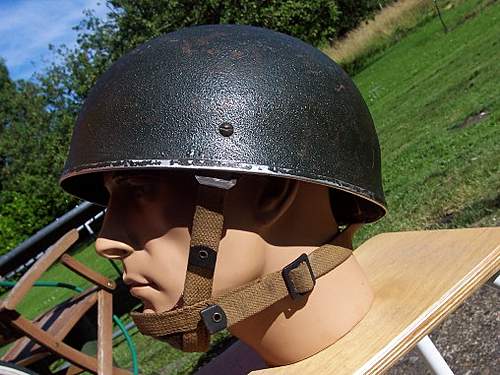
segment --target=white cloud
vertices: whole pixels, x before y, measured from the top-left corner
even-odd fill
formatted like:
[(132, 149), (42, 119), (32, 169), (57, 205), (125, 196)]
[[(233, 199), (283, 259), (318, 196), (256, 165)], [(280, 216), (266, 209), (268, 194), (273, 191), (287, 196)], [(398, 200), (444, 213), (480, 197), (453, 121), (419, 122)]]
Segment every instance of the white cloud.
[(106, 7), (98, 0), (67, 0), (9, 1), (3, 0), (0, 9), (0, 56), (4, 58), (11, 74), (12, 78), (29, 78), (32, 72), (41, 70), (45, 65), (44, 60), (51, 60), (52, 55), (48, 48), (49, 44), (59, 45), (64, 44), (71, 46), (75, 44), (76, 33), (72, 28), (84, 18), (83, 9), (94, 9), (99, 17), (105, 17)]

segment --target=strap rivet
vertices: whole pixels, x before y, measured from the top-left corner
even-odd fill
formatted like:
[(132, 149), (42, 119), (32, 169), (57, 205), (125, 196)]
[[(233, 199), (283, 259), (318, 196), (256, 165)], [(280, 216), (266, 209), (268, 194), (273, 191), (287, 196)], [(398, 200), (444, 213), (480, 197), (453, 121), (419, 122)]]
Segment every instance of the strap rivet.
[(223, 122), (219, 127), (219, 133), (225, 137), (228, 137), (232, 135), (234, 131), (234, 129), (233, 125), (227, 122)]
[(213, 271), (215, 267), (217, 255), (216, 251), (207, 246), (203, 245), (197, 245), (190, 247), (190, 252), (188, 262), (189, 265), (191, 265)]
[(201, 317), (208, 331), (212, 334), (220, 331), (227, 328), (227, 318), (225, 313), (223, 309), (218, 305), (211, 305), (201, 311), (200, 312)]
[(212, 319), (215, 323), (219, 323), (222, 319), (222, 315), (220, 313), (216, 312), (212, 315)]

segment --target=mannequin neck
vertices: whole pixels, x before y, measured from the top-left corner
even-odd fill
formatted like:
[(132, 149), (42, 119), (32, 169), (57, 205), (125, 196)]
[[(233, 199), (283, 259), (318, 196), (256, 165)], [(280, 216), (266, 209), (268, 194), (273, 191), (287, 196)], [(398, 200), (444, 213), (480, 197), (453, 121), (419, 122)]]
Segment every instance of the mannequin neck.
[[(314, 289), (308, 296), (295, 301), (290, 298), (281, 300), (262, 312), (231, 327), (230, 331), (236, 336), (251, 347), (270, 365), (277, 366), (292, 363), (308, 357), (331, 345), (352, 329), (363, 317), (367, 312), (373, 299), (373, 295), (362, 270), (352, 255), (348, 260), (329, 273), (318, 279)], [(293, 203), (279, 219), (263, 229), (260, 235), (261, 240), (255, 242), (259, 249), (258, 253), (263, 257), (263, 264), (255, 278), (280, 270), (303, 253), (310, 253), (320, 246), (330, 241), (338, 231), (338, 227), (332, 214), (329, 202), (328, 190), (320, 186), (307, 184), (300, 184)], [(352, 230), (338, 236), (332, 243), (345, 247), (352, 248)]]
[[(355, 257), (352, 256), (335, 269), (317, 280), (314, 290), (307, 296), (300, 300), (293, 301), (289, 297), (281, 300), (262, 312), (231, 327), (230, 332), (254, 349), (270, 367), (293, 363), (311, 356), (333, 344), (352, 329), (367, 313), (373, 300), (373, 294), (364, 274)], [(280, 270), (284, 265), (277, 257), (266, 259), (266, 266), (264, 274)], [(286, 256), (291, 261), (303, 252), (305, 248), (291, 248), (286, 250)]]
[[(96, 244), (97, 252), (107, 258), (122, 260), (124, 268), (124, 281), (131, 286), (131, 293), (141, 299), (145, 306), (144, 313), (171, 311), (181, 299), (185, 281), (191, 237), (188, 225), (192, 220), (197, 186), (191, 175), (183, 174), (168, 178), (164, 175), (121, 175), (107, 174), (105, 180), (110, 197), (103, 226)], [(308, 253), (331, 240), (339, 229), (332, 214), (328, 188), (295, 180), (247, 175), (240, 178), (237, 185), (226, 194), (224, 210), (225, 231), (218, 247), (212, 294), (216, 296), (227, 290), (238, 287), (272, 272), (280, 270), (303, 253)], [(363, 274), (353, 256), (335, 269), (319, 278), (313, 291), (296, 301), (286, 297), (260, 313), (231, 327), (232, 333), (252, 347), (270, 364), (276, 365), (294, 362), (316, 353), (334, 342), (353, 327), (368, 310), (372, 296)], [(335, 239), (334, 244), (351, 247), (352, 230)]]

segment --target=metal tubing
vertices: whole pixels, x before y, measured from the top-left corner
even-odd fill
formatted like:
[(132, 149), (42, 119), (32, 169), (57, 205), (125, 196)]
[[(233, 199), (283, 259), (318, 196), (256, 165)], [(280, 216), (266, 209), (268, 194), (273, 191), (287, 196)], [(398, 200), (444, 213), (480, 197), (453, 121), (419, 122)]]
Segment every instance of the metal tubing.
[(84, 226), (87, 230), (90, 235), (94, 235), (94, 232), (90, 226), (90, 223), (93, 221), (91, 220), (87, 221), (84, 225)]
[(433, 0), (434, 5), (436, 9), (437, 13), (443, 27), (444, 32), (447, 33), (448, 31), (448, 29), (441, 15), (441, 13), (436, 0)]
[(453, 375), (452, 371), (446, 362), (430, 339), (429, 336), (425, 336), (421, 341), (417, 343), (417, 351), (426, 364), (431, 373), (437, 375)]
[(495, 282), (493, 282), (496, 287), (500, 288), (500, 275), (496, 277), (494, 281)]

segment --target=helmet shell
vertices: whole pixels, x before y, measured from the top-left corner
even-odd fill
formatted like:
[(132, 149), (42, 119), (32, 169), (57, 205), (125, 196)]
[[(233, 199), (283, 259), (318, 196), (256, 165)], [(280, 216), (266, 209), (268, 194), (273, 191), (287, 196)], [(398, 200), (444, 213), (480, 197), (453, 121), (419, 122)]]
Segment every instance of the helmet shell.
[(99, 78), (89, 94), (77, 119), (66, 164), (60, 182), (65, 191), (84, 199), (105, 205), (109, 197), (102, 183), (102, 172), (135, 169), (179, 169), (232, 171), (290, 178), (317, 183), (333, 188), (333, 207), (338, 221), (342, 223), (374, 221), (385, 214), (385, 204), (381, 181), (380, 148), (370, 113), (360, 93), (346, 73), (334, 62), (319, 50), (295, 38), (263, 28), (238, 25), (207, 25), (186, 28), (161, 36), (142, 45), (120, 58)]

